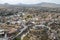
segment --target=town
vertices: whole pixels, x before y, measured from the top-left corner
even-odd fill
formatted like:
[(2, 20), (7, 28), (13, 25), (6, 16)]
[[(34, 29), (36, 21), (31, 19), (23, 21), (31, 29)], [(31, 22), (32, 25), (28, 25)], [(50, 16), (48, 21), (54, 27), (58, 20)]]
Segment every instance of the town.
[(41, 8), (35, 7), (21, 7), (17, 6), (19, 7), (15, 7), (11, 6), (13, 7), (1, 7), (0, 10), (0, 40), (60, 40), (60, 8), (49, 8), (47, 7), (48, 8), (44, 7), (39, 7)]

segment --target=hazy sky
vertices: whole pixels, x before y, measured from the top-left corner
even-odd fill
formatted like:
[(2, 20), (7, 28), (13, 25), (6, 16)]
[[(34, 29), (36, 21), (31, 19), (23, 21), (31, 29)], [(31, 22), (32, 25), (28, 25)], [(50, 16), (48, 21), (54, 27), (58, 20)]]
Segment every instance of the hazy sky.
[(15, 4), (21, 3), (28, 4), (34, 4), (44, 2), (55, 3), (60, 4), (60, 0), (0, 0), (0, 3), (4, 4), (3, 3)]

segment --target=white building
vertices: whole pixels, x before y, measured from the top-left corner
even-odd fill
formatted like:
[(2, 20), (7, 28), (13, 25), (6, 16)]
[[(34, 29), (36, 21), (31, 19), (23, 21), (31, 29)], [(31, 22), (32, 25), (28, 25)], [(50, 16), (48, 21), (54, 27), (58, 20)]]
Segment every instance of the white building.
[(4, 29), (0, 29), (0, 35), (3, 34), (4, 34)]
[(0, 40), (8, 40), (7, 34), (4, 32), (4, 29), (0, 29)]

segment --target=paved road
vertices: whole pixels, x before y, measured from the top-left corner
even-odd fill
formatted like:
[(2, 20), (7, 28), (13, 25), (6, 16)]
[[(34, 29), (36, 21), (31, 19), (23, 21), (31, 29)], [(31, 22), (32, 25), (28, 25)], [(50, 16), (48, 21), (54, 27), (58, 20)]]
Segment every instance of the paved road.
[(22, 23), (22, 24), (24, 28), (19, 30), (21, 31), (14, 37), (12, 37), (12, 40), (15, 38), (24, 34), (24, 32), (27, 32), (28, 26), (27, 26)]

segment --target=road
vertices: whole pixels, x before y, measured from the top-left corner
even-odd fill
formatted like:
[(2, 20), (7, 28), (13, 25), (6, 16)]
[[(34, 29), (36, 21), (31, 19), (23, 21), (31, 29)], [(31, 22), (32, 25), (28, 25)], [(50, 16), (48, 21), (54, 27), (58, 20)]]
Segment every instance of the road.
[[(23, 34), (28, 32), (28, 29), (29, 27), (25, 25), (22, 23), (22, 24), (24, 28), (19, 30), (20, 31), (16, 36), (11, 38), (12, 40), (16, 38), (17, 37), (21, 37)], [(17, 29), (17, 31), (18, 31), (18, 30)]]

